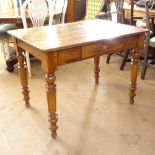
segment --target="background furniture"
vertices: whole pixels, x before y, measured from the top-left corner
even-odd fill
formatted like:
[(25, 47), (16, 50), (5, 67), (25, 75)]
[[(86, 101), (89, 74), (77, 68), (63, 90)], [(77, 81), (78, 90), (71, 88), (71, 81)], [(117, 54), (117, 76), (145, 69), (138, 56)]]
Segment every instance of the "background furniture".
[(86, 13), (84, 19), (85, 20), (91, 20), (97, 18), (99, 18), (100, 14), (99, 14), (102, 10), (103, 7), (105, 3), (105, 0), (94, 0), (96, 1), (92, 0), (87, 0), (86, 3)]
[[(155, 46), (155, 25), (154, 21), (155, 15), (155, 9), (149, 9), (148, 5), (149, 1), (146, 1), (146, 4), (144, 8), (140, 7), (137, 7), (134, 0), (131, 0), (131, 9), (130, 14), (129, 14), (128, 7), (125, 7), (125, 14), (127, 17), (125, 18), (128, 18), (128, 15), (132, 15), (131, 16), (130, 23), (135, 25), (139, 27), (142, 27), (147, 28), (151, 31), (147, 34), (146, 33), (145, 44), (145, 48), (144, 53), (140, 58), (145, 61), (143, 61), (141, 76), (141, 79), (144, 79), (145, 77), (146, 70), (148, 66), (148, 59), (154, 57), (150, 56), (150, 51), (153, 52), (155, 52), (155, 49), (153, 49)], [(128, 52), (125, 58), (123, 59), (127, 59), (128, 57), (129, 52)], [(139, 22), (138, 24), (136, 23)], [(152, 50), (151, 48), (152, 46)]]
[[(119, 23), (125, 23), (124, 12), (123, 8), (124, 4), (124, 0), (114, 0), (114, 3), (110, 4), (112, 3), (109, 3), (110, 7), (109, 5), (111, 15), (112, 16), (115, 14), (116, 16), (116, 21)], [(127, 60), (130, 49), (128, 49), (124, 52), (120, 51), (120, 53), (117, 53), (117, 55), (123, 57), (122, 64), (121, 62), (120, 70), (123, 70)], [(109, 64), (111, 57), (113, 53), (109, 53), (111, 54), (108, 54), (106, 61), (107, 64)], [(114, 4), (115, 4), (114, 6), (116, 7), (114, 8), (113, 9), (116, 9), (116, 11), (114, 11), (114, 13), (112, 9), (112, 5)], [(112, 17), (110, 18), (112, 19)]]
[(84, 18), (86, 10), (86, 0), (68, 0), (68, 4), (66, 14), (66, 21), (67, 23), (75, 21), (82, 20)]
[[(22, 21), (20, 8), (15, 8), (11, 7), (11, 8), (8, 9), (10, 10), (6, 10), (4, 14), (3, 12), (0, 17), (0, 24), (14, 24), (13, 26), (18, 29), (19, 28), (23, 28), (23, 26)], [(7, 67), (6, 69), (10, 72), (14, 70), (14, 66), (17, 62), (16, 55), (13, 54), (10, 58), (6, 60)], [(63, 22), (61, 21), (63, 21), (62, 15), (62, 12), (60, 11), (64, 11), (61, 7), (60, 9), (56, 9), (56, 12), (54, 14), (54, 20), (59, 21)], [(28, 19), (26, 19), (29, 24), (31, 23), (29, 17), (26, 18)], [(10, 29), (6, 29), (5, 34), (5, 36), (9, 36), (7, 34), (7, 30), (11, 30)], [(3, 36), (2, 38), (3, 38), (2, 40), (3, 42), (6, 41), (6, 39), (4, 40)], [(10, 50), (12, 51), (16, 51), (12, 48)], [(2, 33), (1, 31), (1, 35), (3, 33), (4, 35), (4, 31)], [(56, 1), (60, 1), (62, 0), (58, 0)], [(48, 17), (47, 20), (48, 22)]]
[(68, 4), (68, 0), (56, 0), (55, 3), (55, 10), (54, 14), (59, 13), (61, 13), (61, 18), (60, 16), (59, 21), (57, 20), (58, 18), (55, 18), (54, 20), (55, 22), (53, 23), (57, 24), (61, 23), (65, 23), (65, 20), (66, 12)]
[[(2, 24), (4, 25), (0, 25), (0, 40), (2, 44), (2, 50), (4, 53), (4, 59), (5, 57), (7, 67), (5, 68), (10, 72), (12, 72), (14, 69), (15, 68), (11, 66), (9, 62), (11, 62), (9, 61), (14, 59), (14, 57), (15, 57), (13, 48), (10, 48), (9, 43), (9, 36), (7, 32), (9, 30), (15, 29), (16, 28), (15, 24)], [(16, 62), (17, 64), (17, 61)]]
[[(145, 50), (144, 55), (145, 53), (144, 58), (144, 60), (142, 68), (141, 77), (141, 79), (144, 79), (145, 78), (146, 70), (148, 66), (149, 51), (149, 47), (155, 48), (155, 36), (151, 38), (150, 37), (151, 34), (150, 34), (152, 30), (154, 32), (155, 31), (154, 28), (154, 20), (155, 16), (151, 16), (150, 14), (150, 10), (148, 6), (149, 1), (146, 1), (145, 7), (146, 11), (146, 25), (149, 30), (150, 28), (150, 32), (147, 33), (146, 37)], [(151, 22), (152, 21), (150, 24), (150, 18), (151, 20), (152, 18)], [(154, 50), (153, 52), (155, 52)]]
[[(8, 30), (14, 29), (16, 28), (15, 24), (10, 23), (12, 24), (10, 24), (6, 23), (8, 24), (4, 24), (1, 20), (0, 23), (0, 40), (2, 44), (2, 50), (4, 53), (4, 57), (6, 61), (6, 65), (7, 65), (6, 69), (11, 72), (11, 70), (12, 72), (14, 68), (10, 66), (9, 65), (9, 61), (6, 60), (10, 60), (13, 59), (14, 55), (14, 49), (13, 51), (11, 47), (10, 49), (9, 42), (9, 35), (7, 33)], [(4, 1), (1, 0), (0, 3), (0, 17), (6, 16), (7, 12), (8, 14), (12, 14), (12, 10), (11, 12), (13, 5), (14, 7), (14, 4), (12, 0), (4, 0), (6, 1), (2, 0)]]
[[(134, 13), (133, 11), (134, 17), (143, 17), (147, 14), (144, 12), (146, 12), (145, 8), (136, 6), (135, 4), (134, 7)], [(130, 22), (131, 16), (131, 5), (124, 5), (124, 12), (125, 20), (129, 20)], [(150, 10), (150, 15), (155, 15), (155, 9), (154, 8)]]
[[(126, 24), (134, 25), (140, 27), (146, 28), (146, 26), (147, 28), (145, 19), (146, 15), (146, 11), (145, 8), (141, 8), (136, 6), (136, 2), (135, 0), (131, 0), (130, 2), (130, 6), (129, 4), (123, 5), (122, 4), (120, 0), (117, 0), (115, 1), (116, 7), (117, 12), (120, 12), (120, 14), (122, 14), (120, 19), (118, 19), (118, 13), (117, 14), (117, 20), (118, 22), (122, 22)], [(123, 70), (125, 66), (126, 62), (132, 61), (131, 60), (130, 58), (129, 60), (130, 49), (125, 52), (126, 53), (120, 54), (122, 53), (118, 54), (118, 55), (123, 57), (123, 59), (122, 63), (120, 67), (120, 70)], [(153, 28), (154, 22), (153, 20), (155, 19), (151, 19), (152, 25), (151, 23), (152, 29), (150, 30), (154, 33), (151, 34), (154, 35), (155, 33), (154, 29)], [(111, 54), (110, 53), (107, 57), (107, 58), (106, 62), (109, 63), (111, 56)], [(155, 15), (155, 9), (151, 9), (150, 12), (151, 15)], [(117, 7), (118, 3), (121, 6)], [(143, 59), (142, 55), (140, 58), (141, 59)], [(118, 7), (120, 10), (122, 11), (118, 11)], [(142, 76), (141, 77), (142, 79)]]

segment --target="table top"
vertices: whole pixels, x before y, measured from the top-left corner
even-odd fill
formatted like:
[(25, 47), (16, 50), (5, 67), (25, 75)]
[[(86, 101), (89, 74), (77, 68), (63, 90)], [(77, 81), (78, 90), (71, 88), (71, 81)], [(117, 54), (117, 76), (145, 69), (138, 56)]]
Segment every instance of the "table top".
[(125, 37), (147, 32), (147, 29), (139, 28), (133, 26), (120, 24), (115, 22), (97, 19), (89, 21), (76, 22), (65, 24), (54, 25), (48, 26), (25, 29), (14, 30), (8, 31), (9, 34), (29, 45), (38, 49), (45, 52), (60, 50), (68, 48), (80, 46), (101, 41), (108, 41), (113, 39)]

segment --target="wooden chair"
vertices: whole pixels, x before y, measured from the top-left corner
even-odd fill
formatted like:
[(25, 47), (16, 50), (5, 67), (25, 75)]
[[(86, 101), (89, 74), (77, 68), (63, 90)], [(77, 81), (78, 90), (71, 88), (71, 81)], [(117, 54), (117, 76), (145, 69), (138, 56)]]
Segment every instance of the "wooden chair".
[[(148, 66), (148, 61), (150, 48), (155, 48), (155, 37), (151, 37), (155, 35), (155, 31), (154, 24), (155, 26), (154, 19), (155, 17), (150, 15), (149, 10), (150, 10), (148, 4), (149, 6), (149, 1), (146, 1), (145, 9), (146, 11), (146, 15), (144, 17), (138, 16), (134, 16), (134, 5), (135, 5), (137, 1), (136, 0), (132, 0), (130, 1), (131, 3), (131, 11), (130, 24), (133, 25), (140, 27), (147, 28), (151, 31), (147, 34), (146, 33), (145, 44), (144, 56), (140, 56), (140, 59), (143, 60), (144, 60), (142, 68), (141, 77), (141, 79), (144, 79), (145, 77), (146, 70)], [(121, 67), (124, 68), (125, 65), (128, 59), (128, 54), (129, 56), (130, 51), (126, 51), (128, 52), (125, 52), (125, 54), (123, 58), (123, 62)], [(139, 22), (139, 24), (135, 24), (137, 23), (138, 20)]]
[[(124, 17), (124, 13), (123, 8), (124, 0), (114, 0), (114, 3), (116, 8), (116, 12), (111, 12), (111, 14), (115, 14), (114, 13), (116, 14), (116, 18), (118, 23), (124, 23), (125, 22)], [(123, 57), (123, 59), (122, 63), (120, 67), (120, 70), (123, 70), (129, 53), (129, 50), (126, 50), (128, 51), (118, 53), (119, 56)], [(106, 61), (107, 64), (109, 64), (111, 56), (112, 56), (112, 54), (108, 54)]]
[[(129, 24), (131, 25), (138, 26), (136, 25), (137, 21), (138, 20), (143, 19), (143, 17), (135, 17), (134, 14), (134, 6), (137, 2), (137, 0), (130, 0), (130, 5), (131, 7), (130, 12), (131, 10), (130, 15), (130, 21), (124, 21), (125, 24)], [(120, 68), (120, 70), (124, 70), (124, 68), (127, 62), (131, 62), (131, 59), (128, 58), (131, 50), (129, 49), (127, 50), (126, 50), (122, 56), (123, 58)], [(144, 20), (141, 20), (141, 24), (139, 24), (139, 27), (146, 27), (146, 24), (142, 21)]]
[(62, 14), (60, 19), (60, 23), (63, 23), (61, 24), (65, 23), (65, 17), (68, 3), (68, 0), (56, 0), (56, 5), (55, 9), (56, 13), (59, 12), (63, 13)]
[[(144, 79), (145, 78), (146, 70), (148, 66), (149, 49), (150, 47), (155, 48), (155, 36), (151, 38), (150, 37), (152, 31), (155, 32), (154, 27), (154, 20), (155, 16), (151, 16), (149, 12), (149, 7), (148, 5), (149, 1), (147, 0), (145, 5), (146, 13), (146, 25), (149, 30), (150, 28), (150, 32), (148, 34), (147, 32), (145, 44), (144, 60), (142, 68), (141, 77), (141, 79)], [(150, 22), (151, 19), (151, 24)]]
[[(124, 1), (122, 0), (116, 0), (115, 2), (117, 13), (117, 22), (122, 23), (133, 25), (135, 25), (136, 27), (137, 20), (143, 19), (139, 22), (141, 22), (141, 26), (140, 25), (139, 23), (139, 27), (144, 27), (146, 28), (146, 23), (142, 22), (144, 21), (143, 18), (144, 17), (138, 17), (136, 16), (135, 18), (134, 13), (134, 5), (136, 4), (137, 0), (130, 0), (130, 5), (131, 7), (130, 12), (131, 10), (130, 15), (130, 21), (126, 21), (124, 16), (123, 5)], [(117, 54), (123, 58), (120, 68), (120, 70), (124, 70), (125, 65), (127, 62), (131, 62), (130, 58), (129, 60), (129, 55), (131, 50), (129, 49), (124, 52), (119, 53)], [(107, 57), (106, 63), (108, 64), (110, 60), (112, 54), (109, 54)]]
[[(48, 24), (51, 25), (55, 22), (54, 21), (53, 17), (55, 12), (56, 12), (57, 6), (57, 2), (60, 2), (60, 0), (26, 0), (23, 5), (22, 7), (21, 14), (24, 28), (28, 28), (28, 26), (26, 18), (26, 12), (30, 18), (32, 23), (32, 26), (37, 27), (43, 26), (47, 17), (49, 17), (49, 21)], [(67, 6), (67, 0), (64, 0), (63, 3), (63, 7), (61, 11), (61, 16), (60, 23), (64, 23), (66, 10)], [(29, 54), (30, 53), (26, 52), (26, 60), (28, 69), (29, 77), (31, 77), (31, 72), (30, 61)]]

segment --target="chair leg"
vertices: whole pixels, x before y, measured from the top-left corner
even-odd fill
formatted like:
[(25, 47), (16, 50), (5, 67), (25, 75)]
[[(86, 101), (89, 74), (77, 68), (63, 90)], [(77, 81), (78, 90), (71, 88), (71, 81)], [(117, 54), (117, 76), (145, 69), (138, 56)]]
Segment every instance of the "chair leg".
[(144, 80), (145, 78), (146, 71), (147, 67), (147, 64), (143, 64), (141, 75), (141, 79)]
[(148, 66), (148, 58), (149, 52), (147, 50), (144, 58), (143, 66), (142, 66), (141, 79), (145, 80), (143, 79), (145, 79), (146, 70)]
[(144, 55), (145, 53), (144, 58), (144, 60), (142, 68), (141, 76), (141, 80), (142, 78), (144, 80), (146, 72), (146, 71), (148, 64), (148, 60), (149, 52), (148, 41), (145, 46), (145, 50), (144, 48), (145, 52)]
[(4, 55), (4, 60), (6, 60), (6, 55), (4, 46), (4, 42), (2, 42), (2, 46), (0, 47), (2, 47), (2, 51)]
[(10, 51), (9, 44), (10, 43), (6, 42), (6, 40), (2, 42), (2, 50), (4, 54), (4, 59), (6, 60), (10, 58)]
[(112, 54), (108, 54), (107, 56), (106, 63), (109, 64), (110, 60)]
[(10, 72), (13, 72), (14, 70), (14, 66), (17, 62), (17, 60), (15, 57), (14, 60), (11, 56), (9, 44), (10, 43), (6, 42), (8, 40), (6, 40), (2, 42), (2, 50), (4, 54), (4, 59), (6, 62), (6, 70)]
[(126, 50), (128, 51), (125, 51), (123, 58), (122, 65), (121, 63), (120, 70), (124, 70), (125, 65), (127, 61), (130, 50)]
[(26, 52), (26, 60), (28, 72), (29, 78), (31, 78), (31, 70), (30, 61), (29, 54), (30, 53)]
[(10, 50), (9, 43), (8, 42), (4, 42), (3, 44), (4, 50), (4, 52), (6, 60), (10, 58)]

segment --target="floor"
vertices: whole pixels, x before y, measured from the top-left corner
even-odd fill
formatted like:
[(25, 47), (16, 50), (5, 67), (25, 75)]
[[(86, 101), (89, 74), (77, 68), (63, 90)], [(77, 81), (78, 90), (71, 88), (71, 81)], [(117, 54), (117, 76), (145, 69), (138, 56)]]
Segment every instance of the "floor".
[(31, 102), (31, 108), (25, 108), (21, 92), (17, 66), (15, 67), (15, 71), (12, 73), (8, 73), (5, 69), (5, 63), (2, 54), (0, 56), (0, 155), (155, 155), (155, 70), (150, 65), (147, 73), (146, 80), (141, 80), (138, 75), (138, 88), (134, 106), (129, 104), (128, 89), (129, 84), (130, 66), (128, 62), (124, 71), (120, 71), (119, 68), (121, 62), (121, 58), (117, 56), (112, 57), (110, 64), (105, 63), (105, 57), (101, 58), (100, 85), (95, 87), (93, 73), (93, 59), (91, 59), (60, 67), (56, 73), (57, 81), (57, 109), (59, 118), (58, 123), (58, 136), (56, 140), (53, 140), (50, 136), (49, 124), (47, 120), (48, 113), (46, 100), (44, 74), (40, 66), (40, 62), (35, 59), (31, 60), (32, 71), (33, 75), (29, 82)]

